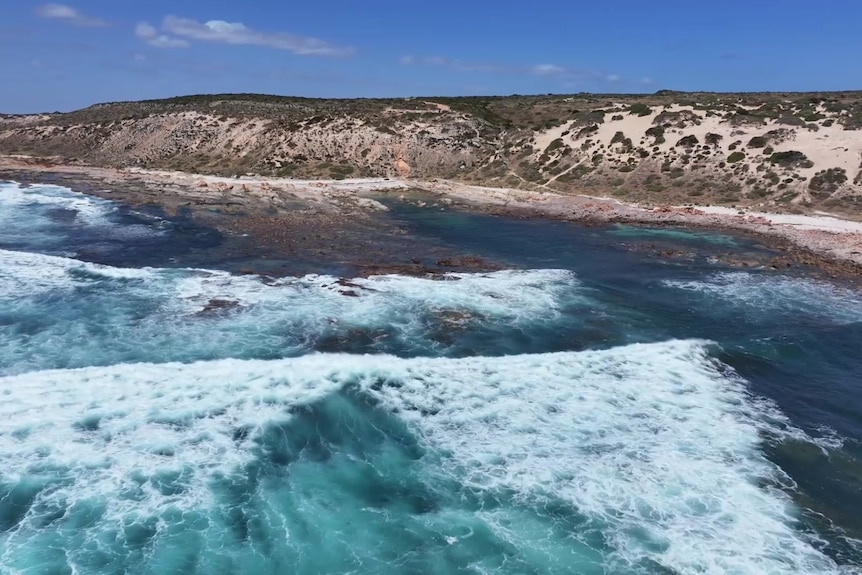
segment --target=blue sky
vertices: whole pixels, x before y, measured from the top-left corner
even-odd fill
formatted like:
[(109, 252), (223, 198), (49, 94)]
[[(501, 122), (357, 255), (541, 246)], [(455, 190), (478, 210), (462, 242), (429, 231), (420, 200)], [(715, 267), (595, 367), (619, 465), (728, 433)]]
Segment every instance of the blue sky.
[(862, 88), (862, 36), (858, 31), (862, 10), (860, 0), (762, 0), (706, 2), (674, 0), (634, 1), (533, 0), (529, 2), (474, 0), (395, 1), (391, 0), (238, 1), (216, 0), (71, 0), (61, 3), (15, 0), (0, 7), (0, 112), (15, 113), (77, 109), (97, 102), (144, 99), (196, 93), (255, 92), (316, 97), (348, 97), (606, 92), (652, 92), (659, 89), (722, 91), (844, 90)]

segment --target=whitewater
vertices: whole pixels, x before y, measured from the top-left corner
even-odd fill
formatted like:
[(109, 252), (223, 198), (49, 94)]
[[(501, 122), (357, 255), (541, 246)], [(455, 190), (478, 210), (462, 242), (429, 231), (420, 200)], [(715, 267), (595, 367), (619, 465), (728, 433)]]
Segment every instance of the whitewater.
[[(295, 277), (240, 276), (212, 266), (174, 267), (166, 250), (161, 265), (110, 265), (149, 242), (177, 243), (170, 219), (129, 215), (121, 206), (55, 186), (27, 186), (0, 184), (0, 573), (442, 573), (799, 574), (860, 573), (860, 526), (854, 515), (862, 506), (858, 361), (849, 351), (862, 341), (862, 295), (850, 286), (799, 276), (742, 272), (704, 263), (681, 268), (646, 265), (619, 245), (620, 230), (572, 232), (572, 227), (476, 218), (455, 213), (417, 218), (409, 209), (400, 214), (416, 231), (498, 256), (499, 237), (515, 238), (510, 270), (431, 277), (381, 276), (343, 278), (324, 273)], [(734, 238), (679, 234), (669, 239), (711, 249), (743, 249)]]

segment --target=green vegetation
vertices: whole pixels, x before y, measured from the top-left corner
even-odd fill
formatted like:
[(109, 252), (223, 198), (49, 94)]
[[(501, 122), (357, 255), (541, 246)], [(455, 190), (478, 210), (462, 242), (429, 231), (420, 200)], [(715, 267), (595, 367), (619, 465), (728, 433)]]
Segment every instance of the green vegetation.
[(689, 135), (680, 139), (676, 144), (677, 147), (692, 148), (698, 145), (699, 141), (695, 135)]
[(632, 143), (631, 139), (626, 137), (622, 131), (617, 131), (611, 140), (611, 144), (617, 143), (621, 143), (631, 145)]
[(600, 110), (579, 111), (574, 114), (574, 126), (584, 126), (602, 124), (605, 120), (606, 111), (598, 109)]
[(646, 116), (651, 114), (652, 112), (651, 108), (645, 104), (639, 102), (630, 106), (627, 110), (629, 114), (636, 115), (640, 117)]
[(808, 168), (813, 167), (814, 164), (806, 157), (804, 153), (797, 151), (786, 151), (784, 152), (776, 152), (771, 155), (769, 160), (772, 164), (781, 166), (787, 168)]
[(793, 130), (785, 128), (780, 128), (768, 131), (765, 135), (765, 138), (770, 142), (777, 143), (781, 143), (793, 137)]
[(745, 153), (737, 151), (730, 154), (727, 159), (727, 163), (730, 164), (737, 163), (745, 159)]
[(739, 112), (728, 117), (727, 120), (732, 126), (736, 127), (747, 126), (751, 125), (756, 126), (763, 125), (765, 121), (765, 117), (758, 116), (743, 112)]
[(589, 125), (579, 130), (577, 134), (577, 138), (581, 139), (580, 138), (588, 136), (598, 131), (598, 125)]
[(718, 146), (722, 140), (723, 136), (719, 134), (711, 133), (707, 133), (705, 137), (705, 141), (707, 145), (714, 146)]
[(798, 195), (798, 193), (793, 191), (788, 191), (775, 198), (775, 202), (786, 203), (793, 201)]
[(519, 173), (526, 181), (537, 183), (545, 183), (545, 177), (541, 172), (537, 166), (529, 162), (523, 162), (520, 166)]
[(768, 142), (767, 138), (763, 136), (755, 136), (750, 139), (746, 147), (753, 148), (763, 148), (767, 146)]
[(795, 126), (806, 126), (806, 121), (802, 118), (798, 116), (786, 114), (779, 117), (776, 121), (779, 124)]
[(858, 130), (862, 129), (862, 109), (852, 111), (852, 112), (847, 115), (841, 117), (840, 122), (846, 130)]
[(547, 147), (544, 152), (544, 154), (549, 155), (556, 150), (565, 146), (564, 142), (561, 138), (557, 138), (552, 141)]
[(284, 164), (275, 171), (275, 175), (279, 177), (290, 177), (296, 169), (296, 166), (292, 164)]
[(573, 167), (570, 171), (559, 176), (556, 181), (567, 183), (573, 182), (582, 178), (594, 170), (594, 168), (583, 164), (580, 164)]
[(660, 144), (666, 141), (664, 136), (665, 128), (662, 126), (652, 126), (645, 131), (645, 136), (650, 136), (654, 138), (654, 144)]
[(821, 194), (828, 195), (836, 191), (843, 184), (847, 182), (848, 179), (845, 168), (829, 168), (829, 169), (818, 171), (810, 180), (808, 186), (809, 190)]
[(701, 117), (697, 114), (689, 110), (681, 110), (679, 111), (664, 111), (657, 115), (653, 122), (654, 125), (662, 126), (666, 128), (673, 127), (682, 129), (690, 125), (699, 125), (702, 121)]

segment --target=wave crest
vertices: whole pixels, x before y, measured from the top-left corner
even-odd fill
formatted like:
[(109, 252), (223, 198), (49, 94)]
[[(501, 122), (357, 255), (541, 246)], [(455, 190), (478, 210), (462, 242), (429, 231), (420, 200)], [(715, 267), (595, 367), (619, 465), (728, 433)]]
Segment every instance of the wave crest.
[[(310, 510), (325, 515), (331, 512), (278, 490), (284, 479), (271, 483), (262, 480), (264, 459), (271, 475), (296, 478), (311, 464), (322, 481), (338, 452), (357, 453), (350, 465), (378, 475), (394, 464), (405, 478), (421, 476), (426, 495), (397, 495), (406, 488), (389, 485), (385, 504), (368, 491), (355, 506), (375, 530), (389, 524), (385, 514), (374, 520), (376, 509), (412, 502), (411, 521), (420, 521), (443, 545), (470, 544), (469, 534), (480, 527), (463, 517), (453, 521), (444, 503), (434, 505), (434, 484), (456, 485), (456, 500), (480, 498), (473, 513), (491, 539), (516, 544), (515, 549), (543, 549), (548, 571), (563, 572), (572, 565), (558, 550), (571, 549), (579, 535), (570, 533), (561, 539), (549, 534), (576, 520), (580, 533), (598, 533), (598, 538), (580, 539), (579, 561), (616, 570), (651, 572), (655, 566), (681, 573), (720, 572), (829, 573), (837, 568), (794, 529), (797, 511), (779, 490), (763, 486), (780, 479), (780, 471), (760, 454), (761, 434), (783, 418), (768, 405), (750, 400), (742, 381), (711, 358), (703, 341), (673, 341), (587, 352), (458, 359), (402, 359), (386, 356), (315, 355), (280, 361), (225, 360), (192, 364), (143, 364), (32, 373), (0, 380), (9, 393), (0, 407), (0, 444), (5, 485), (41, 484), (4, 546), (17, 539), (20, 553), (44, 531), (39, 502), (101, 501), (104, 509), (93, 530), (144, 515), (163, 519), (170, 509), (213, 513), (224, 506), (223, 478), (255, 479), (240, 507), (252, 515), (256, 498), (288, 497), (299, 507), (264, 513), (270, 537), (302, 537), (283, 525)], [(366, 447), (356, 444), (371, 433), (385, 436)], [(518, 556), (525, 569), (531, 564), (528, 557)], [(346, 525), (346, 545), (354, 535)]]

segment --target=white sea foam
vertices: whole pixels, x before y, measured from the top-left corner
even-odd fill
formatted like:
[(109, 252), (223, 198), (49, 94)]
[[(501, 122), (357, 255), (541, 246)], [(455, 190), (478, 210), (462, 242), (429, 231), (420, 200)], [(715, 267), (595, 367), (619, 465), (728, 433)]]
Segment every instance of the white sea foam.
[[(283, 304), (282, 312), (298, 314), (311, 319), (321, 315), (342, 322), (369, 325), (380, 312), (396, 309), (408, 310), (420, 306), (428, 311), (463, 310), (497, 320), (522, 321), (556, 317), (561, 307), (560, 295), (579, 286), (575, 276), (568, 270), (508, 270), (485, 273), (451, 273), (434, 279), (393, 275), (385, 275), (343, 280), (332, 276), (314, 275), (265, 282), (254, 276), (234, 276), (224, 272), (196, 270), (177, 282), (176, 299), (187, 304), (189, 312), (198, 312), (214, 299), (228, 299), (245, 306)], [(381, 317), (386, 322), (392, 321), (391, 313)]]
[(763, 313), (801, 313), (815, 317), (822, 317), (841, 322), (853, 322), (862, 321), (862, 293), (810, 278), (795, 278), (757, 273), (735, 272), (725, 272), (712, 275), (703, 280), (684, 281), (668, 280), (662, 282), (667, 286), (700, 293), (719, 298), (729, 303), (745, 306)]
[[(0, 249), (0, 296), (24, 295), (48, 289), (69, 289), (115, 279), (148, 279), (154, 296), (168, 296), (188, 313), (199, 313), (214, 299), (225, 299), (246, 307), (279, 303), (303, 315), (315, 315), (315, 310), (324, 309), (327, 317), (349, 320), (356, 313), (368, 317), (380, 308), (409, 307), (421, 301), (431, 310), (463, 309), (485, 314), (495, 319), (534, 320), (540, 316), (552, 317), (560, 312), (560, 294), (579, 285), (574, 274), (566, 270), (507, 270), (485, 273), (449, 273), (434, 279), (393, 275), (385, 275), (343, 280), (333, 276), (317, 275), (269, 280), (256, 276), (236, 276), (222, 271), (194, 269), (122, 268), (85, 262), (69, 258)], [(298, 300), (310, 294), (316, 296), (304, 302)]]
[(77, 211), (77, 217), (91, 224), (104, 222), (104, 216), (116, 209), (116, 204), (108, 200), (104, 200), (76, 192), (68, 188), (61, 186), (43, 184), (28, 186), (23, 186), (14, 182), (0, 182), (0, 210), (9, 213), (13, 210), (34, 206)]
[[(0, 312), (38, 326), (23, 337), (19, 332), (0, 339), (0, 373), (16, 373), (54, 367), (78, 367), (137, 361), (188, 361), (221, 357), (285, 357), (314, 348), (322, 340), (381, 342), (419, 351), (442, 346), (447, 331), (502, 324), (511, 329), (533, 329), (559, 320), (567, 309), (592, 305), (572, 273), (564, 270), (532, 270), (448, 275), (440, 279), (382, 276), (344, 281), (334, 277), (314, 275), (273, 281), (254, 276), (235, 276), (225, 272), (193, 269), (117, 268), (46, 255), (0, 250)], [(75, 340), (75, 346), (57, 344)]]
[[(99, 281), (114, 279), (154, 278), (153, 272), (145, 268), (122, 268), (90, 263), (62, 257), (0, 249), (0, 300), (34, 295), (52, 290), (70, 290), (80, 286), (91, 285)], [(75, 272), (84, 272), (77, 276)]]
[(161, 284), (176, 270), (153, 268), (124, 268), (83, 261), (72, 258), (21, 251), (0, 249), (0, 298), (24, 296), (39, 293), (46, 290), (73, 290), (78, 287), (95, 285), (113, 280), (146, 279), (154, 286)]
[[(612, 549), (603, 559), (609, 572), (640, 572), (648, 562), (676, 573), (835, 573), (836, 566), (793, 528), (797, 513), (785, 494), (763, 485), (783, 477), (759, 450), (761, 432), (783, 418), (773, 408), (748, 396), (742, 381), (709, 358), (705, 344), (690, 340), (586, 352), (461, 359), (399, 359), (387, 356), (314, 355), (270, 362), (225, 360), (192, 364), (128, 365), (61, 371), (46, 371), (0, 379), (4, 396), (0, 406), (0, 472), (6, 481), (59, 469), (75, 479), (42, 495), (67, 502), (99, 497), (108, 499), (106, 521), (119, 521), (130, 514), (153, 513), (168, 506), (186, 509), (210, 504), (209, 480), (218, 473), (229, 473), (252, 457), (250, 443), (264, 424), (289, 419), (289, 407), (324, 397), (347, 384), (360, 386), (405, 420), (428, 448), (442, 456), (433, 472), (449, 474), (472, 492), (513, 490), (525, 504), (542, 508), (543, 503), (561, 499), (574, 505), (601, 533)], [(186, 490), (168, 495), (150, 488), (141, 501), (115, 497), (139, 477), (181, 467), (186, 469)], [(478, 513), (501, 537), (518, 528), (499, 524), (496, 510)], [(256, 431), (237, 437), (235, 430), (245, 425)], [(25, 536), (27, 519), (10, 537)]]

